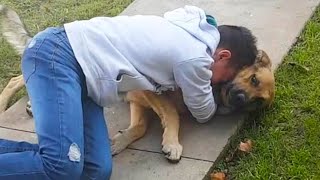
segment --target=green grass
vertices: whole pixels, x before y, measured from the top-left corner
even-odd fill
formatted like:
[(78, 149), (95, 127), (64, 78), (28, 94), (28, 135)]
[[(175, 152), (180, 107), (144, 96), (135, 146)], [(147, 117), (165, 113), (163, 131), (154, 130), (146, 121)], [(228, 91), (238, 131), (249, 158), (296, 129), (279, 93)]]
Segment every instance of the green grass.
[[(231, 162), (222, 162), (216, 167), (219, 169), (227, 169), (230, 179), (299, 179), (303, 180), (308, 179), (320, 180), (320, 7), (318, 7), (313, 17), (307, 24), (298, 41), (284, 61), (279, 67), (276, 72), (276, 96), (274, 105), (271, 109), (254, 114), (249, 117), (248, 122), (240, 132), (240, 136), (235, 138), (233, 145), (235, 147), (242, 139), (247, 138), (253, 140), (254, 144), (253, 151), (247, 155), (237, 154)], [(309, 71), (304, 68), (305, 67), (309, 68)]]
[[(88, 19), (97, 16), (114, 16), (120, 13), (129, 4), (134, 0), (1, 0), (0, 4), (4, 4), (16, 10), (25, 24), (29, 32), (33, 35), (49, 26), (57, 26), (67, 22), (70, 22), (75, 20)], [(0, 35), (0, 93), (11, 78), (20, 74), (20, 58), (5, 40)], [(20, 97), (26, 94), (23, 89), (11, 102), (15, 101)]]

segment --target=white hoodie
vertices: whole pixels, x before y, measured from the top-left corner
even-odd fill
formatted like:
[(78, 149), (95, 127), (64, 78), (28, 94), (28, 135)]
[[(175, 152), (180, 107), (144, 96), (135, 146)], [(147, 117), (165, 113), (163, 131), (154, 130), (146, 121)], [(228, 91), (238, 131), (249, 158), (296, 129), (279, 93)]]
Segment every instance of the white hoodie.
[(209, 120), (216, 110), (216, 105), (212, 94), (211, 81), (212, 73), (210, 69), (213, 60), (211, 55), (215, 50), (219, 42), (220, 35), (216, 27), (207, 23), (205, 12), (201, 9), (193, 6), (186, 6), (170, 12), (165, 13), (164, 17), (154, 16), (143, 16), (139, 15), (133, 16), (101, 17), (97, 17), (89, 20), (77, 21), (71, 23), (65, 24), (65, 28), (67, 35), (76, 57), (86, 77), (86, 82), (89, 96), (98, 104), (102, 106), (109, 106), (120, 100), (119, 94), (132, 90), (149, 90), (158, 93), (167, 90), (174, 90), (177, 86), (181, 88), (185, 103), (192, 114), (199, 122), (205, 122)]

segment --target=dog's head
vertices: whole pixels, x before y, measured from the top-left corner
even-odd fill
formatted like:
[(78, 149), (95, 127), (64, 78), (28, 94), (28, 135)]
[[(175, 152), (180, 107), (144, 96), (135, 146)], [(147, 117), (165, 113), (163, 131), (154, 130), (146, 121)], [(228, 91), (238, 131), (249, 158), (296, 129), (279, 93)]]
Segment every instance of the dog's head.
[(269, 106), (273, 101), (275, 94), (275, 82), (274, 75), (271, 68), (271, 61), (268, 56), (263, 50), (259, 50), (259, 51), (254, 64), (241, 70), (232, 81), (221, 86), (220, 93), (220, 104), (232, 111), (252, 111)]

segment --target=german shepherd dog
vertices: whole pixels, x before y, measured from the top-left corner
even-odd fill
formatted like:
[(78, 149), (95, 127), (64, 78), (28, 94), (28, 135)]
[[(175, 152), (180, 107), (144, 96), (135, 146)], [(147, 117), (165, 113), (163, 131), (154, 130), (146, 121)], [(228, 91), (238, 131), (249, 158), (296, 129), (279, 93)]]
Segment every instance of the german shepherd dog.
[[(134, 91), (128, 92), (126, 98), (130, 105), (131, 121), (130, 125), (127, 129), (119, 131), (112, 139), (112, 154), (118, 154), (130, 144), (144, 135), (147, 127), (145, 113), (146, 109), (151, 109), (160, 117), (163, 129), (162, 151), (165, 153), (167, 159), (173, 162), (177, 162), (180, 160), (183, 148), (179, 141), (179, 114), (189, 112), (183, 102), (181, 90), (166, 92), (160, 95), (148, 91)], [(271, 68), (271, 61), (264, 50), (260, 50), (253, 65), (242, 69), (232, 81), (218, 87), (214, 87), (213, 91), (218, 107), (216, 114), (228, 114), (237, 111), (241, 111), (248, 112), (267, 107), (274, 101), (275, 85), (274, 75)], [(13, 10), (0, 4), (1, 22), (1, 32), (4, 37), (21, 56), (26, 45), (32, 39), (29, 35), (17, 13)], [(8, 84), (0, 95), (0, 113), (5, 111), (11, 97), (24, 86), (24, 81), (22, 75), (12, 78)], [(27, 111), (32, 116), (31, 103), (27, 103)]]

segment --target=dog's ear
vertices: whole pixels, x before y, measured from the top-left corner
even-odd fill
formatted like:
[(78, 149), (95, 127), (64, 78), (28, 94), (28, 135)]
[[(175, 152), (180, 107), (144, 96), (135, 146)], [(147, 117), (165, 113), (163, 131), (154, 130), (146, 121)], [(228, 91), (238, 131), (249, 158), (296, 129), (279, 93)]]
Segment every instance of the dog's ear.
[(269, 57), (265, 51), (261, 50), (259, 50), (255, 61), (255, 64), (261, 67), (266, 67), (270, 69), (271, 69), (272, 63)]

